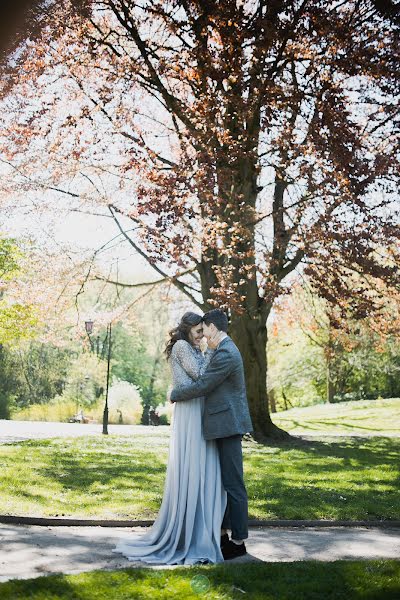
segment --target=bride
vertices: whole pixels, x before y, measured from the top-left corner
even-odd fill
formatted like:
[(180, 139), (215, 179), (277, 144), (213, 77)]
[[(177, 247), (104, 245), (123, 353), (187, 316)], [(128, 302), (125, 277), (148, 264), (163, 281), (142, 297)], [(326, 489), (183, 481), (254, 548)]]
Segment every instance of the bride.
[[(217, 563), (224, 561), (220, 546), (221, 525), (227, 502), (227, 494), (222, 484), (218, 451), (215, 440), (204, 441), (202, 430), (202, 418), (204, 407), (204, 397), (174, 404), (166, 477), (162, 502), (158, 516), (149, 531), (144, 534), (120, 541), (112, 552), (121, 553), (130, 560), (154, 564), (176, 564)], [(170, 337), (165, 351), (171, 366), (174, 387), (190, 384), (204, 372), (213, 352), (209, 349), (203, 354), (200, 349), (200, 343), (203, 336), (202, 317), (192, 312), (186, 312), (177, 327), (170, 332)]]

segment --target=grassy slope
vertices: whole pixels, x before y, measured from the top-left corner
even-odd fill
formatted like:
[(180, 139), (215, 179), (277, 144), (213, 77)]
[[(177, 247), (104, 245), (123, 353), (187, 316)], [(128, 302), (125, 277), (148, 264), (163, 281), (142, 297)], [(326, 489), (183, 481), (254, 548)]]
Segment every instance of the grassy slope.
[(400, 399), (383, 399), (363, 401), (356, 401), (332, 404), (322, 404), (300, 408), (295, 408), (285, 411), (272, 414), (272, 420), (279, 426), (293, 434), (307, 433), (312, 434), (325, 433), (340, 433), (344, 435), (361, 434), (376, 434), (381, 435), (400, 434)]

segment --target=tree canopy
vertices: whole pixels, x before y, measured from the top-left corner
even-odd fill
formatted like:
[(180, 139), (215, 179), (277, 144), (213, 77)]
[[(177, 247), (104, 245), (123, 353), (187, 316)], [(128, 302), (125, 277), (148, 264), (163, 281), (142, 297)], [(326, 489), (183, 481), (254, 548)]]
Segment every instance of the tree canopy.
[(244, 356), (251, 409), (256, 432), (273, 433), (266, 402), (266, 322), (275, 298), (290, 291), (291, 272), (305, 272), (320, 295), (341, 308), (344, 319), (349, 312), (361, 319), (377, 308), (381, 299), (374, 284), (377, 279), (393, 290), (399, 286), (398, 258), (399, 236), (396, 190), (398, 173), (398, 18), (394, 3), (368, 0), (335, 2), (299, 0), (202, 2), (191, 0), (136, 2), (132, 0), (89, 1), (41, 4), (30, 39), (23, 40), (3, 69), (3, 96), (8, 115), (1, 142), (3, 159), (9, 168), (8, 186), (17, 180), (29, 189), (48, 190), (71, 197), (81, 208), (101, 204), (136, 250), (203, 310), (219, 304), (231, 312), (232, 334)]

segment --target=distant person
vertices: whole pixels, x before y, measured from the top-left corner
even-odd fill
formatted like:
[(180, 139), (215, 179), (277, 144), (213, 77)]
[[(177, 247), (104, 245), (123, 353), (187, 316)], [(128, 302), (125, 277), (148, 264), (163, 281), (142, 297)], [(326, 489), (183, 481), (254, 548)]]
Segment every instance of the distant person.
[(157, 426), (158, 426), (160, 422), (160, 418), (158, 414), (155, 410), (154, 408), (149, 411), (149, 417), (150, 425)]

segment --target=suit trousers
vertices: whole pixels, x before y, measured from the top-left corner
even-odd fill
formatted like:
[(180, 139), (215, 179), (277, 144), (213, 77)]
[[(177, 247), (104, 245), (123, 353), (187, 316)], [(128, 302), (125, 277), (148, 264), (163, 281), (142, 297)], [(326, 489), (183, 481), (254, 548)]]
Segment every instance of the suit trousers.
[(233, 539), (242, 540), (248, 538), (248, 500), (243, 475), (242, 434), (216, 439), (219, 455), (221, 470), (222, 483), (227, 493), (227, 505), (221, 527), (225, 529), (231, 530)]

